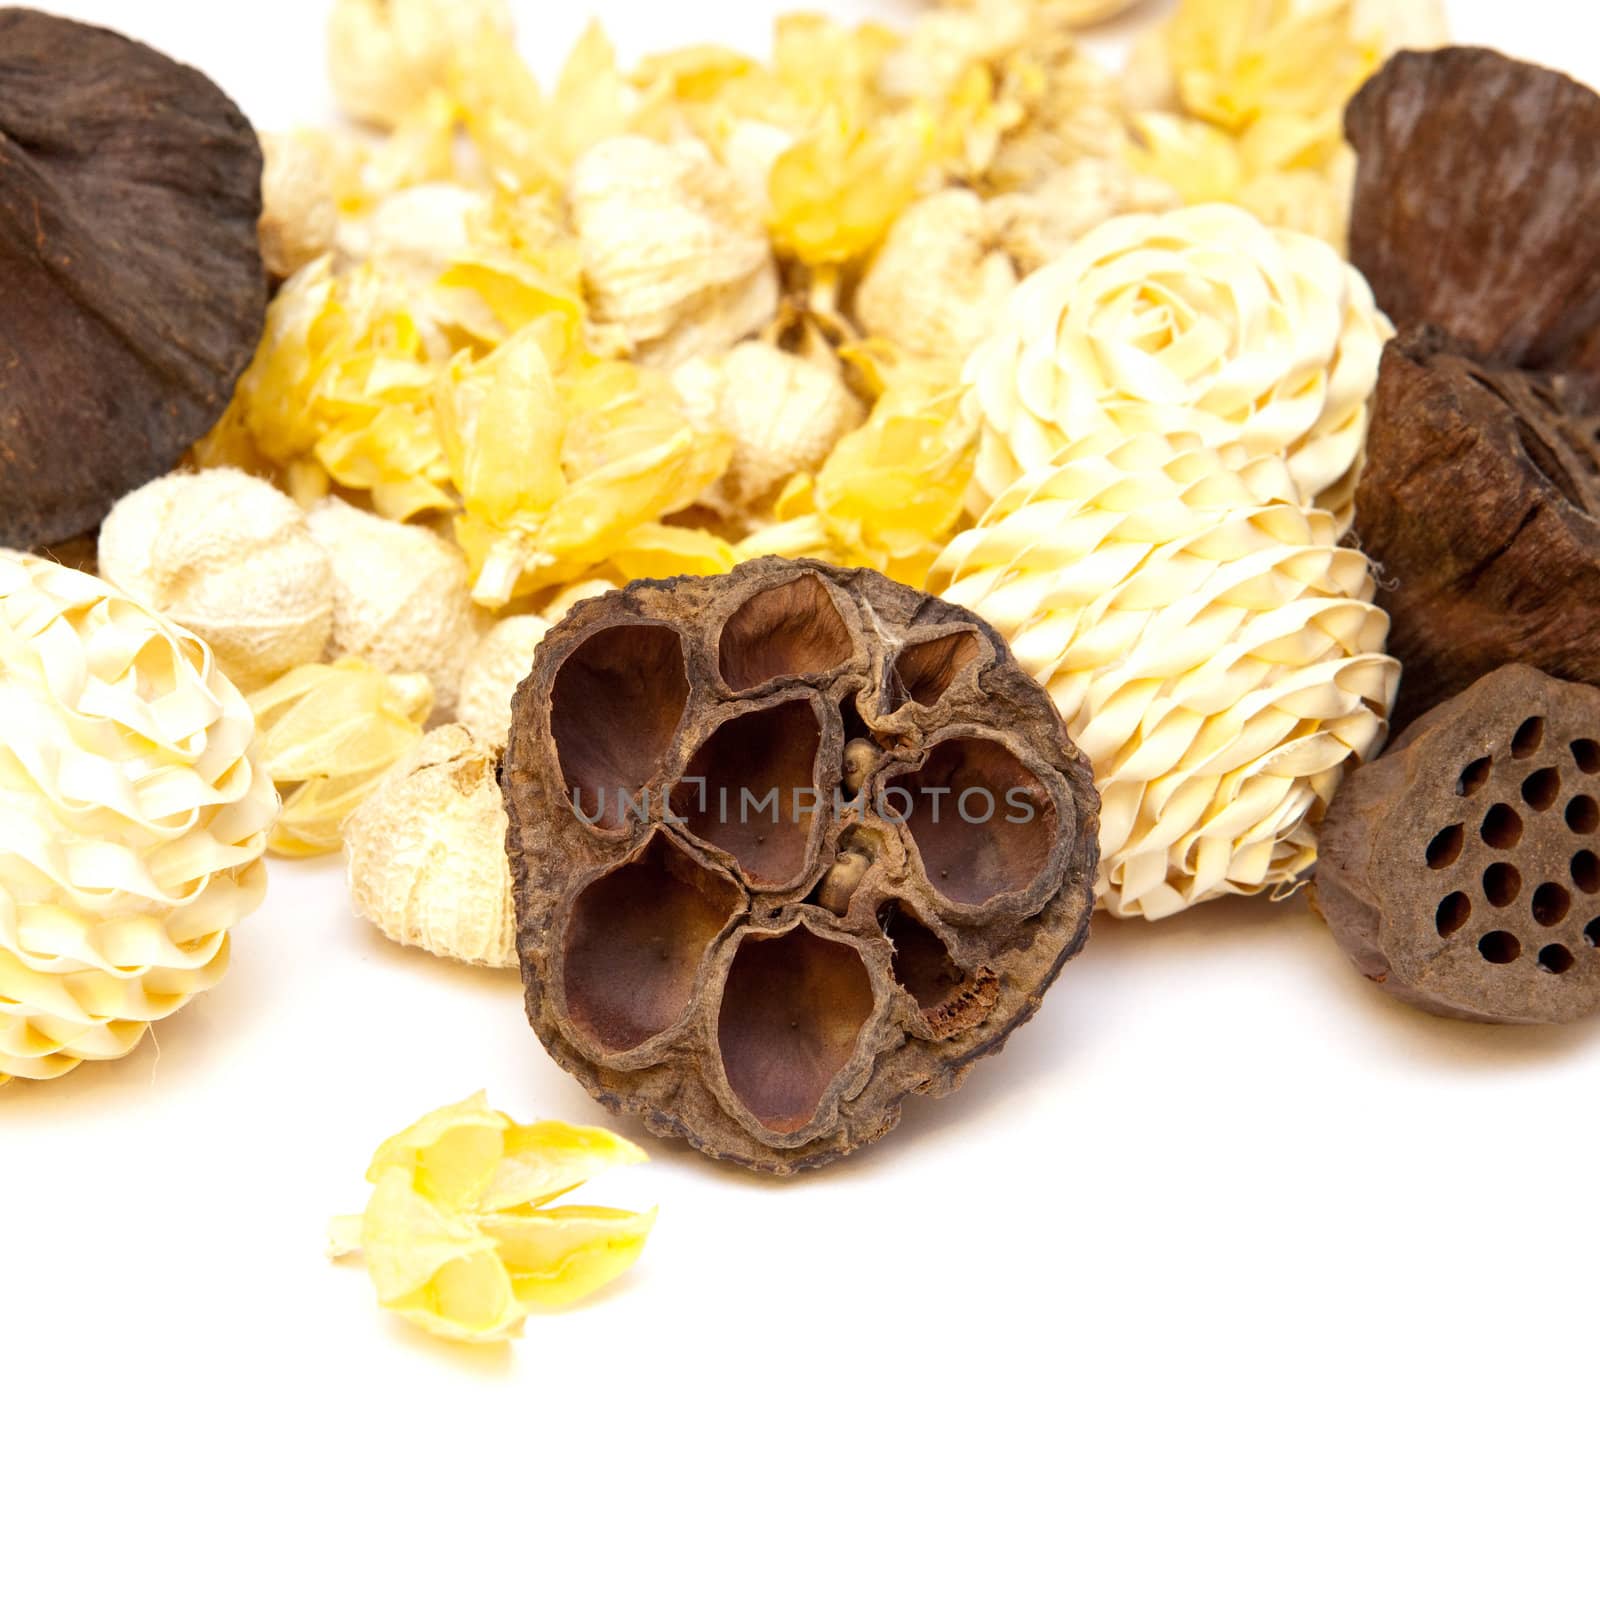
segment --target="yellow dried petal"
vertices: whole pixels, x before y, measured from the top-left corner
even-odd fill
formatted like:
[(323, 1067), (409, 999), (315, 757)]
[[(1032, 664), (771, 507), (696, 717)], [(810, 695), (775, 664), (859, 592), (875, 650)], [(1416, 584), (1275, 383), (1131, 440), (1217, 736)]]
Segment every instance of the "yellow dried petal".
[(470, 1217), (446, 1211), (417, 1192), (402, 1172), (391, 1172), (380, 1178), (364, 1218), (361, 1240), (363, 1258), (380, 1304), (437, 1336), (471, 1343), (506, 1338), (519, 1326), (525, 1314), (514, 1293), (511, 1276), (499, 1256), (495, 1241), (487, 1237)]
[(354, 657), (329, 665), (314, 664), (296, 668), (249, 699), (258, 724), (258, 757), (283, 794), (283, 808), (269, 843), (280, 854), (311, 855), (339, 849), (343, 822), (382, 779), (385, 773), (419, 740), (433, 703), (432, 687), (425, 675), (386, 675)]
[(656, 1211), (639, 1215), (609, 1208), (571, 1206), (538, 1211), (528, 1215), (504, 1214), (485, 1219), (482, 1230), (494, 1243), (518, 1301), (526, 1308), (557, 1309), (570, 1305), (598, 1291), (633, 1265), (642, 1251), (656, 1219)]
[(439, 1205), (456, 1209), (476, 1207), (490, 1190), (507, 1150), (507, 1135), (514, 1126), (507, 1117), (491, 1109), (482, 1091), (466, 1100), (430, 1113), (380, 1146), (368, 1170), (367, 1181), (376, 1184), (388, 1173), (401, 1172), (419, 1195)]
[(507, 1338), (519, 1330), (529, 1310), (562, 1308), (592, 1294), (633, 1265), (657, 1217), (602, 1207), (548, 1205), (600, 1173), (646, 1160), (643, 1150), (609, 1131), (549, 1121), (520, 1126), (490, 1108), (482, 1093), (429, 1115), (381, 1146), (367, 1174), (375, 1187), (363, 1218), (336, 1218), (330, 1229), (330, 1253), (336, 1260), (360, 1252), (382, 1305), (437, 1336), (476, 1342)]
[(1357, 36), (1352, 0), (1182, 0), (1169, 26), (1168, 46), (1182, 102), (1192, 113), (1236, 132), (1264, 113), (1282, 113), (1313, 116), (1343, 105), (1383, 60), (1381, 42)]
[(882, 240), (897, 217), (909, 206), (934, 164), (936, 130), (932, 120), (918, 112), (871, 124), (854, 124), (831, 108), (818, 127), (779, 157), (770, 175), (771, 230), (777, 246), (811, 266), (841, 265), (867, 255)]
[(503, 1154), (487, 1189), (482, 1193), (480, 1210), (501, 1211), (548, 1204), (609, 1169), (640, 1164), (648, 1159), (644, 1151), (628, 1140), (603, 1128), (576, 1126), (553, 1120), (519, 1126), (506, 1119)]

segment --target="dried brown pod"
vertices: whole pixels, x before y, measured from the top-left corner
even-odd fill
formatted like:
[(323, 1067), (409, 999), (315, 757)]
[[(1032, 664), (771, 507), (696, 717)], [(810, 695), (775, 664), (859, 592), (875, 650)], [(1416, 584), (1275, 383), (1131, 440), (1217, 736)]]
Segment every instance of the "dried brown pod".
[(1508, 665), (1424, 717), (1383, 758), (1351, 774), (1333, 803), (1323, 829), (1313, 902), (1361, 973), (1407, 1004), (1441, 1015), (1491, 1023), (1571, 1023), (1600, 1012), (1600, 690), (1563, 682), (1527, 667)]
[(1390, 649), (1405, 665), (1395, 722), (1400, 727), (1500, 665), (1520, 661), (1567, 679), (1600, 685), (1600, 377), (1523, 372), (1484, 364), (1445, 334), (1419, 328), (1390, 343), (1384, 354), (1370, 431), (1367, 468), (1357, 493), (1355, 539), (1382, 568), (1386, 581), (1381, 599), (1393, 618)]
[(719, 577), (642, 582), (579, 606), (547, 636), (517, 696), (503, 774), (528, 1016), (550, 1053), (603, 1103), (713, 1156), (779, 1175), (819, 1166), (874, 1141), (894, 1127), (907, 1094), (946, 1094), (1035, 1011), (1046, 988), (1086, 940), (1097, 860), (1098, 800), (1090, 772), (1045, 694), (980, 618), (871, 572), (766, 558)]
[(1383, 309), (1398, 325), (1431, 322), (1468, 342), (1486, 357), (1515, 367), (1600, 369), (1600, 96), (1564, 75), (1474, 47), (1398, 54), (1360, 91), (1346, 111), (1346, 131), (1360, 158), (1350, 233), (1351, 258), (1369, 280)]
[(261, 209), (262, 153), (249, 122), (206, 77), (116, 33), (24, 9), (0, 8), (0, 418), (0, 543), (18, 549), (63, 541), (92, 530), (121, 496), (168, 472), (222, 414), (262, 332), (266, 305), (266, 280), (256, 231)]

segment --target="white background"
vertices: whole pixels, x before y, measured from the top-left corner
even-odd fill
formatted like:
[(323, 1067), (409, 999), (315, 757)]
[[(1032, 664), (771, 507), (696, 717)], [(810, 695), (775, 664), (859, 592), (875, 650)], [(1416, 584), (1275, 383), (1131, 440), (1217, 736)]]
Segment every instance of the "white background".
[[(1434, 1022), (1396, 1007), (1351, 974), (1305, 905), (1230, 904), (1158, 927), (1102, 925), (1029, 1030), (950, 1101), (910, 1106), (902, 1129), (872, 1153), (787, 1187), (759, 1181), (650, 1140), (654, 1160), (597, 1198), (661, 1204), (660, 1226), (637, 1271), (586, 1309), (534, 1320), (511, 1351), (461, 1351), (432, 1343), (376, 1310), (364, 1274), (323, 1262), (325, 1220), (362, 1204), (369, 1152), (420, 1113), (483, 1087), (514, 1116), (595, 1120), (597, 1108), (545, 1058), (523, 1021), (516, 978), (470, 974), (389, 946), (348, 913), (338, 864), (276, 864), (268, 907), (241, 931), (232, 977), (127, 1062), (0, 1095), (0, 1593), (22, 1600), (148, 1592), (169, 1596), (963, 1593), (1105, 1597), (1592, 1597), (1600, 1588), (1600, 1042), (1593, 1030), (1505, 1032)], [(266, 126), (322, 117), (321, 1), (85, 0), (57, 8), (125, 28), (206, 68)], [(1558, 0), (1454, 0), (1457, 33), (1600, 79), (1600, 27)], [(593, 4), (629, 49), (716, 38), (759, 49), (776, 6), (749, 0)], [(584, 6), (527, 2), (524, 45), (548, 69), (582, 22)]]

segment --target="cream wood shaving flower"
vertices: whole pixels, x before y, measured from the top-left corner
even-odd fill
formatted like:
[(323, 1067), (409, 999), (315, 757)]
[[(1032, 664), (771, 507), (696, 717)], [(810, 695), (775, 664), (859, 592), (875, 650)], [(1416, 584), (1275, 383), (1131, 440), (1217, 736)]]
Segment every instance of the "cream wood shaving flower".
[(381, 1305), (435, 1336), (463, 1342), (492, 1342), (515, 1336), (531, 1311), (565, 1308), (595, 1293), (634, 1264), (646, 1243), (657, 1213), (555, 1203), (594, 1177), (647, 1160), (643, 1150), (608, 1131), (554, 1122), (519, 1124), (490, 1109), (482, 1094), (431, 1114), (380, 1147), (366, 1175), (374, 1190), (363, 1216), (336, 1218), (330, 1230), (329, 1251), (336, 1260), (360, 1253)]
[(620, 331), (638, 360), (666, 367), (699, 355), (720, 354), (771, 321), (778, 309), (778, 278), (760, 210), (739, 180), (718, 164), (707, 147), (691, 139), (669, 145), (634, 135), (604, 141), (581, 155), (573, 170), (567, 196), (597, 323)]
[(510, 868), (505, 846), (506, 818), (497, 776), (498, 753), (459, 724), (448, 724), (427, 733), (350, 816), (343, 830), (354, 909), (393, 941), (451, 960), (498, 969), (517, 966)]
[(340, 656), (358, 656), (384, 674), (423, 674), (431, 683), (435, 708), (447, 714), (453, 709), (463, 668), (479, 637), (483, 615), (470, 596), (467, 562), (458, 548), (426, 529), (378, 517), (336, 499), (316, 505), (307, 516), (308, 533), (328, 558), (332, 571), (334, 603), (332, 649)]
[(332, 664), (298, 667), (249, 699), (260, 730), (256, 758), (284, 794), (284, 806), (270, 839), (270, 849), (283, 855), (308, 856), (339, 850), (345, 820), (420, 739), (433, 705), (430, 681), (420, 674), (388, 676), (357, 658), (347, 658)]
[(508, 743), (512, 701), (516, 691), (531, 669), (535, 651), (552, 624), (537, 614), (520, 614), (502, 618), (484, 634), (468, 661), (462, 678), (458, 709), (459, 717), (474, 738), (502, 751)]
[(255, 728), (248, 706), (203, 643), (100, 580), (41, 559), (0, 551), (0, 1077), (55, 1078), (87, 1060), (111, 1060), (132, 1052), (149, 1028), (221, 981), (228, 965), (230, 929), (258, 906), (266, 888), (261, 858), (278, 805), (270, 778), (250, 751)]
[(1286, 230), (1272, 230), (1235, 206), (1215, 205), (1110, 220), (1018, 288), (1003, 330), (974, 353), (966, 368), (968, 415), (982, 426), (974, 510), (1000, 495), (1025, 472), (1043, 467), (1067, 442), (1103, 432), (1193, 434), (1209, 445), (1283, 456), (1303, 500), (1342, 513), (1351, 505), (1383, 344), (1393, 334), (1363, 277), (1323, 242)]
[(330, 73), (340, 105), (349, 115), (387, 128), (401, 124), (430, 90), (447, 86), (464, 50), (486, 32), (501, 52), (513, 51), (514, 29), (507, 0), (334, 0), (329, 22), (328, 51)]
[(1193, 438), (1108, 433), (1079, 442), (1003, 495), (977, 529), (956, 536), (936, 564), (931, 585), (946, 598), (976, 610), (1009, 638), (1020, 661), (1047, 686), (1076, 742), (1093, 763), (1103, 802), (1100, 897), (1117, 916), (1162, 918), (1214, 897), (1288, 888), (1315, 864), (1317, 828), (1345, 770), (1380, 749), (1400, 670), (1384, 652), (1389, 620), (1374, 603), (1373, 569), (1360, 551), (1341, 546), (1334, 517), (1305, 509), (1281, 459), (1209, 450)]
[(269, 273), (276, 278), (287, 278), (334, 247), (340, 221), (337, 201), (317, 143), (298, 134), (262, 134), (264, 165), (262, 184), (263, 208), (259, 227), (263, 259)]
[(812, 357), (788, 352), (763, 341), (746, 341), (718, 360), (698, 360), (678, 368), (673, 381), (692, 419), (705, 433), (724, 435), (732, 444), (732, 456), (725, 475), (701, 497), (703, 504), (736, 521), (767, 508), (775, 495), (794, 475), (819, 469), (842, 437), (866, 420), (866, 409), (848, 387), (838, 358), (824, 346)]
[(320, 660), (330, 636), (334, 613), (334, 583), (329, 561), (312, 538), (297, 504), (269, 484), (235, 470), (219, 469), (197, 473), (176, 473), (150, 483), (121, 500), (103, 524), (98, 547), (100, 573), (127, 594), (203, 639), (215, 652), (219, 665), (240, 688), (251, 691), (298, 665)]

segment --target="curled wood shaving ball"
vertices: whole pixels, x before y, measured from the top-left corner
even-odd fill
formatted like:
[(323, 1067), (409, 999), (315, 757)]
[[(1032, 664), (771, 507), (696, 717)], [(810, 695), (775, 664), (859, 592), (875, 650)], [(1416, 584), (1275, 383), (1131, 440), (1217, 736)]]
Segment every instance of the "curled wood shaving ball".
[(354, 909), (394, 942), (420, 948), (445, 959), (498, 968), (517, 966), (509, 864), (505, 847), (506, 819), (497, 777), (497, 752), (459, 724), (448, 724), (425, 735), (350, 816), (343, 830)]
[(547, 637), (517, 697), (503, 775), (528, 1015), (549, 1052), (599, 1099), (712, 1156), (788, 1175), (844, 1156), (890, 1132), (909, 1093), (945, 1094), (1036, 1010), (1044, 991), (1085, 941), (1092, 904), (1098, 805), (1091, 774), (1043, 692), (1017, 665), (996, 633), (972, 615), (870, 572), (768, 558), (721, 577), (640, 583), (576, 607)]
[(1214, 205), (1107, 221), (1018, 288), (1003, 329), (974, 354), (967, 365), (968, 414), (982, 425), (975, 498), (985, 506), (1027, 471), (1045, 466), (1067, 442), (1099, 434), (1109, 425), (1122, 433), (1192, 434), (1205, 444), (1285, 457), (1302, 499), (1342, 513), (1348, 508), (1362, 454), (1383, 343), (1393, 333), (1362, 278), (1322, 242), (1285, 230), (1271, 230), (1237, 207)]
[(329, 20), (328, 56), (331, 79), (341, 107), (355, 117), (386, 128), (403, 125), (431, 90), (448, 88), (452, 71), (466, 47), (487, 33), (499, 50), (513, 50), (514, 30), (508, 0), (335, 0)]
[(296, 135), (262, 135), (264, 166), (262, 183), (263, 207), (260, 228), (262, 256), (270, 276), (283, 280), (334, 248), (339, 222), (337, 201), (323, 165), (321, 152), (314, 142)]
[(229, 962), (229, 929), (258, 906), (266, 886), (261, 858), (278, 805), (270, 779), (250, 748), (255, 726), (248, 707), (202, 642), (96, 578), (40, 559), (0, 552), (0, 951), (0, 1075), (53, 1079), (87, 1060), (117, 1059), (135, 1049), (149, 1027), (220, 981)]
[(375, 516), (332, 498), (312, 508), (307, 520), (310, 536), (326, 554), (332, 569), (334, 602), (332, 648), (340, 656), (358, 656), (385, 674), (423, 674), (431, 683), (435, 708), (447, 714), (454, 708), (463, 667), (479, 638), (481, 613), (471, 599), (466, 559), (452, 544), (425, 529)]
[(499, 750), (508, 742), (512, 701), (518, 686), (530, 671), (536, 650), (552, 624), (539, 615), (515, 615), (498, 621), (486, 631), (469, 658), (462, 677), (458, 708), (459, 718), (475, 738)]
[(265, 482), (235, 470), (218, 469), (194, 474), (170, 474), (123, 498), (105, 521), (99, 543), (100, 574), (135, 599), (200, 637), (212, 648), (223, 671), (248, 693), (295, 667), (322, 659), (334, 622), (334, 579), (328, 560), (311, 535), (295, 502)]
[(1600, 1013), (1600, 709), (1600, 689), (1555, 680), (1528, 666), (1499, 668), (1417, 721), (1382, 759), (1352, 776), (1328, 813), (1313, 893), (1315, 904), (1353, 965), (1395, 999), (1438, 1015), (1486, 1023), (1572, 1023)]
[(298, 667), (249, 699), (260, 731), (256, 757), (285, 796), (282, 811), (270, 839), (270, 848), (280, 854), (306, 856), (339, 850), (344, 821), (420, 738), (433, 705), (430, 681), (421, 674), (388, 676), (355, 657), (329, 664)]
[(639, 361), (669, 367), (694, 356), (721, 354), (771, 321), (778, 308), (778, 278), (760, 208), (742, 185), (696, 140), (667, 144), (631, 135), (601, 142), (582, 155), (573, 170), (567, 198), (595, 318), (601, 330), (616, 329)]
[(1218, 896), (1283, 888), (1296, 882), (1316, 859), (1316, 828), (1345, 771), (1381, 747), (1400, 669), (1384, 652), (1389, 621), (1374, 603), (1373, 569), (1360, 551), (1341, 546), (1333, 517), (1305, 509), (1281, 460), (1231, 461), (1191, 439), (1111, 434), (1070, 446), (1055, 464), (1023, 479), (995, 504), (977, 530), (957, 535), (935, 566), (931, 584), (944, 597), (979, 613), (1009, 639), (1020, 663), (1046, 684), (1076, 743), (1093, 762), (1102, 797), (1100, 898), (1114, 914), (1159, 919)]
[(795, 475), (820, 469), (842, 437), (866, 421), (866, 409), (847, 385), (838, 359), (827, 349), (812, 359), (758, 340), (744, 342), (719, 360), (689, 362), (674, 373), (674, 382), (696, 424), (707, 432), (724, 434), (733, 444), (728, 470), (701, 502), (735, 519), (767, 509), (775, 496)]

